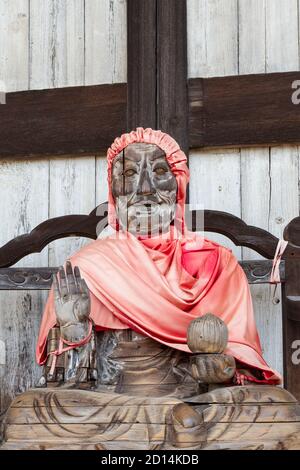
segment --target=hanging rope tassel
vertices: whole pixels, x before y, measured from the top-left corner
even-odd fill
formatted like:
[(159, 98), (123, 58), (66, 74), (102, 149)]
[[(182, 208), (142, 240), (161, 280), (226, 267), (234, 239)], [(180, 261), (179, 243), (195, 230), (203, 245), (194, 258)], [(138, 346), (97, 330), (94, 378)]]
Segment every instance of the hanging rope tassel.
[(278, 297), (275, 297), (276, 290), (277, 288), (277, 284), (281, 282), (280, 275), (280, 266), (281, 258), (289, 242), (283, 239), (280, 239), (278, 242), (273, 260), (272, 268), (270, 278), (270, 284), (275, 284), (274, 291), (273, 290), (272, 300), (273, 304), (278, 304), (280, 300), (279, 299)]

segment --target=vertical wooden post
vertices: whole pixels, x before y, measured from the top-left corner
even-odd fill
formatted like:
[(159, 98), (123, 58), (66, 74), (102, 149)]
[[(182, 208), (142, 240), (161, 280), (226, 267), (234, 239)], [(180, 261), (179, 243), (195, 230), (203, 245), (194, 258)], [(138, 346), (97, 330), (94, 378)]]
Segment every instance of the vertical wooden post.
[(181, 147), (184, 152), (188, 155), (189, 148), (188, 137), (188, 104), (187, 81), (187, 21), (186, 0), (165, 0), (157, 2), (157, 65), (158, 115), (158, 128), (174, 137)]
[(157, 90), (157, 85), (156, 72), (157, 67), (156, 52), (157, 30), (156, 25), (156, 16), (157, 0), (128, 0), (127, 3), (127, 112), (127, 130), (130, 131), (138, 127), (147, 127), (156, 128), (157, 120), (156, 100)]
[(127, 52), (128, 76), (127, 80), (128, 92), (127, 129), (131, 130), (138, 126), (160, 129), (168, 133), (177, 140), (183, 150), (188, 154), (188, 106), (187, 83), (187, 31), (186, 0), (128, 0), (127, 7), (128, 48)]

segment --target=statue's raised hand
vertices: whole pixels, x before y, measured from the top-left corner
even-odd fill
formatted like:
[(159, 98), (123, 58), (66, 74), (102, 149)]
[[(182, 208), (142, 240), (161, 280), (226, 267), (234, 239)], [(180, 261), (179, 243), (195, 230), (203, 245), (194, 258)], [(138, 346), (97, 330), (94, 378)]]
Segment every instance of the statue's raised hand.
[(90, 295), (89, 290), (85, 281), (81, 276), (79, 268), (75, 265), (74, 272), (70, 261), (66, 261), (66, 270), (62, 265), (59, 269), (59, 278), (56, 274), (53, 277), (55, 308), (57, 320), (63, 334), (66, 339), (74, 339), (74, 334), (76, 337), (84, 335), (85, 330), (90, 313)]

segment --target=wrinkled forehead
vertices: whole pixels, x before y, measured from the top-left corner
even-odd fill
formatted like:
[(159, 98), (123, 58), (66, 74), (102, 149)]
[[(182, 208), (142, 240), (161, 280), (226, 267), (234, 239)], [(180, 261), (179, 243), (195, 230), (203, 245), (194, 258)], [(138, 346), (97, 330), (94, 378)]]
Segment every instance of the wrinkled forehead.
[(164, 159), (166, 158), (165, 153), (161, 148), (154, 144), (144, 143), (133, 143), (124, 148), (124, 150), (119, 153), (115, 158), (113, 164), (114, 164), (123, 159), (123, 157), (128, 160), (139, 161), (147, 157), (149, 160)]

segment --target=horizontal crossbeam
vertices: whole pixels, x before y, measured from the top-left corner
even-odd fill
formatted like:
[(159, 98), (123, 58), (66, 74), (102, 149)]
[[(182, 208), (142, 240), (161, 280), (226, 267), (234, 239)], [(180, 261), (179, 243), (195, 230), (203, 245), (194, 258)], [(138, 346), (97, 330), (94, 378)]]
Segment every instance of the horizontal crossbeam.
[(5, 104), (0, 104), (0, 127), (1, 131), (0, 152), (0, 157), (30, 157), (54, 155), (87, 155), (104, 153), (111, 144), (116, 136), (126, 131), (127, 93), (127, 84), (113, 84), (111, 85), (103, 85), (59, 88), (53, 89), (7, 93), (5, 97)]
[[(63, 88), (7, 93), (5, 103), (0, 105), (0, 127), (1, 131), (0, 150), (1, 157), (30, 157), (56, 155), (83, 155), (100, 154), (106, 151), (115, 137), (126, 131), (127, 101), (127, 83)], [(189, 134), (189, 144), (190, 148), (205, 147), (236, 147), (260, 145), (300, 144), (300, 92), (300, 72), (285, 72), (283, 73), (261, 74), (208, 78), (194, 78), (188, 80)], [(180, 122), (180, 105), (173, 110), (172, 121)]]

